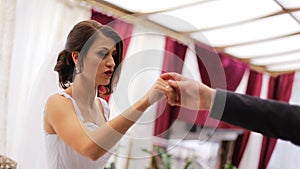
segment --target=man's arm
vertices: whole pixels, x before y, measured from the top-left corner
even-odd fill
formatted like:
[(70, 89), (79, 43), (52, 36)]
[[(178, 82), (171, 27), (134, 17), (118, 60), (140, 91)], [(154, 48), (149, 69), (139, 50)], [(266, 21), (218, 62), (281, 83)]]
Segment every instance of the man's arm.
[(285, 140), (289, 140), (295, 144), (300, 145), (300, 106), (287, 104), (289, 103), (272, 100), (261, 99), (257, 97), (241, 94), (235, 93), (228, 91), (217, 89), (216, 95), (211, 110), (210, 116), (217, 119), (251, 130), (261, 133), (269, 137), (279, 138)]
[[(258, 132), (270, 137), (273, 137), (291, 141), (295, 144), (300, 145), (300, 106), (288, 104), (288, 103), (272, 100), (266, 100), (243, 94), (234, 93), (229, 91), (217, 89), (213, 89), (198, 81), (187, 78), (177, 73), (164, 73), (161, 77), (169, 82), (170, 86), (174, 89), (175, 94), (168, 96), (168, 104), (176, 105), (195, 110), (211, 110), (211, 117), (251, 130)], [(174, 96), (176, 97), (169, 97)]]

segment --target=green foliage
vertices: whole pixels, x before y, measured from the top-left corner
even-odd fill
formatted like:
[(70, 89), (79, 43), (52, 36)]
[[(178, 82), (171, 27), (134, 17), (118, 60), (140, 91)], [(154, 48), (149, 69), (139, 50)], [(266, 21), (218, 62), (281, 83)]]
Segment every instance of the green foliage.
[(224, 169), (237, 169), (235, 166), (229, 163), (227, 163), (226, 165), (225, 163)]
[(108, 167), (104, 167), (104, 169), (116, 169), (115, 163), (113, 162), (109, 164), (111, 165)]
[[(152, 163), (151, 162), (151, 167), (147, 167), (146, 169), (171, 169), (171, 161), (172, 155), (167, 153), (160, 147), (154, 144), (152, 152), (146, 149), (143, 149), (141, 150), (151, 155), (151, 159)], [(192, 161), (190, 160), (188, 160), (185, 165), (184, 168), (185, 169), (189, 169), (190, 165), (191, 167)]]
[(185, 169), (189, 169), (190, 165), (191, 167), (192, 161), (190, 160), (188, 160), (185, 165), (184, 168)]

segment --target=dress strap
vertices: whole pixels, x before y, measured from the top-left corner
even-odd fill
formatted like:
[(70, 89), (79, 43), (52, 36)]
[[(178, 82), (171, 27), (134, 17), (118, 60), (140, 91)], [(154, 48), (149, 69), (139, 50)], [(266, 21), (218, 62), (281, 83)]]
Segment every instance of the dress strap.
[(75, 98), (73, 98), (63, 90), (64, 91), (60, 91), (59, 94), (60, 95), (61, 95), (67, 98), (68, 99), (70, 99), (72, 101), (76, 114), (81, 121), (82, 121), (83, 123), (84, 119), (78, 106), (74, 99)]

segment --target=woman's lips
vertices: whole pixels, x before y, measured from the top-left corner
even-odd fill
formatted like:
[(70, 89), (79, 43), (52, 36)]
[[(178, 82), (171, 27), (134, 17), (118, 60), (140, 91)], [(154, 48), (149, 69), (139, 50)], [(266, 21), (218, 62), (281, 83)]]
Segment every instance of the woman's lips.
[(104, 72), (107, 76), (111, 77), (113, 73), (113, 71), (111, 70), (106, 71)]

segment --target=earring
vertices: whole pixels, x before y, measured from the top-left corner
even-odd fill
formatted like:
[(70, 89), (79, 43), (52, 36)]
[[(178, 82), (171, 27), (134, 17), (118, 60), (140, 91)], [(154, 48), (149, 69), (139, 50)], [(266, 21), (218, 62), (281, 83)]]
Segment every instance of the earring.
[(70, 87), (72, 83), (69, 81), (67, 81), (65, 85), (66, 87)]
[(79, 69), (77, 65), (75, 65), (75, 73), (79, 73)]

